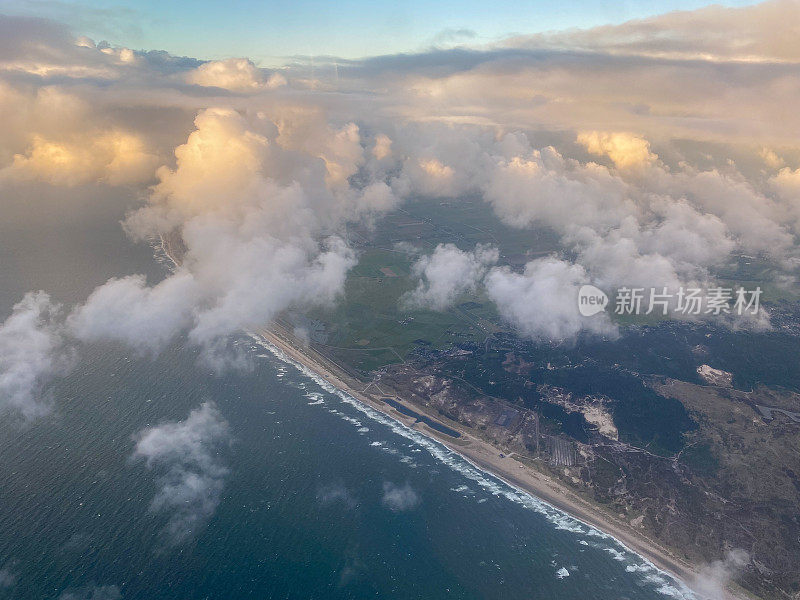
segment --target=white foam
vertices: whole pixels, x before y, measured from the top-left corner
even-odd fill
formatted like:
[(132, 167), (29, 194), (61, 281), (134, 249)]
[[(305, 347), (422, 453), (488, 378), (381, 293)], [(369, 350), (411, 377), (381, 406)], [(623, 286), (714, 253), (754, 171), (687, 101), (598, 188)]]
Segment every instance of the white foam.
[(312, 406), (324, 404), (324, 398), (322, 394), (312, 392), (307, 392), (304, 396), (312, 401), (307, 404)]
[(607, 547), (602, 549), (611, 555), (615, 560), (620, 561), (625, 561), (626, 557), (623, 553), (618, 550), (614, 548)]

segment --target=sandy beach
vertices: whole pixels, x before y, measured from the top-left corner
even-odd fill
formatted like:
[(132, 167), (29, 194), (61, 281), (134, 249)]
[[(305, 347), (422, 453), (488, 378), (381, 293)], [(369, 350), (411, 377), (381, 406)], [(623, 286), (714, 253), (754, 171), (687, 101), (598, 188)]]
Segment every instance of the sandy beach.
[[(528, 493), (579, 520), (615, 538), (629, 548), (689, 587), (698, 575), (698, 569), (675, 556), (668, 550), (621, 519), (609, 514), (601, 508), (585, 500), (554, 479), (532, 467), (529, 460), (526, 465), (514, 455), (501, 457), (501, 451), (472, 434), (467, 428), (448, 419), (446, 426), (458, 431), (462, 437), (454, 438), (417, 422), (415, 418), (403, 414), (379, 399), (382, 395), (361, 391), (363, 384), (353, 379), (334, 363), (311, 347), (305, 346), (284, 328), (276, 325), (268, 329), (260, 329), (256, 333), (291, 358), (341, 390), (367, 405), (443, 444), (483, 470)], [(442, 422), (441, 417), (416, 404), (406, 403), (409, 408), (434, 420)], [(728, 591), (729, 598), (745, 598)]]

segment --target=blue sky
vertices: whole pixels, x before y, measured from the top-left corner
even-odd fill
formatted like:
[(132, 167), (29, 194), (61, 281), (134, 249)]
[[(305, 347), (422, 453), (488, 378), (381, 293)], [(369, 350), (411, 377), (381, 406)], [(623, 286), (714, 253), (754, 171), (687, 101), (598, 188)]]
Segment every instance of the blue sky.
[[(574, 27), (583, 28), (664, 13), (672, 10), (693, 9), (709, 4), (708, 0), (646, 0), (638, 1), (580, 0), (565, 2), (534, 0), (526, 2), (467, 0), (440, 2), (409, 0), (402, 2), (347, 0), (336, 2), (313, 0), (286, 2), (247, 0), (212, 1), (128, 0), (113, 1), (101, 0), (11, 0), (4, 3), (0, 12), (50, 17), (68, 23), (76, 33), (138, 49), (163, 49), (175, 54), (204, 58), (247, 56), (264, 65), (282, 63), (281, 57), (293, 55), (333, 55), (350, 58), (401, 52), (413, 52), (441, 43), (488, 43), (513, 33), (529, 33)], [(717, 2), (732, 7), (753, 3), (744, 0)]]

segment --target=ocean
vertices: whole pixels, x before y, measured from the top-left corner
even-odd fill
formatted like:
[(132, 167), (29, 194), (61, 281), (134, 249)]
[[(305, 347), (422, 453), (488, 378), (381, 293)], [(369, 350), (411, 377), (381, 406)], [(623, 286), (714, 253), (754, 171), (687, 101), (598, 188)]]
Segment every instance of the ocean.
[[(339, 598), (630, 599), (690, 597), (681, 586), (612, 539), (483, 472), (441, 445), (340, 393), (255, 338), (243, 334), (234, 341), (248, 358), (249, 368), (215, 375), (199, 361), (197, 351), (179, 341), (158, 356), (138, 356), (122, 346), (99, 344), (83, 347), (76, 370), (53, 383), (53, 412), (27, 425), (6, 417), (0, 427), (0, 598), (108, 599)], [(109, 233), (102, 245), (120, 249), (97, 259), (98, 238), (87, 230), (77, 240), (50, 236), (48, 252), (33, 253), (35, 236), (19, 247), (1, 246), (4, 288), (0, 292), (5, 315), (27, 289), (47, 289), (65, 303), (76, 302), (107, 277), (145, 270), (154, 279), (162, 268), (152, 260), (150, 249), (128, 243), (121, 232)], [(199, 503), (189, 495), (185, 505), (158, 503), (174, 467), (148, 463), (134, 454), (143, 429), (181, 421), (206, 403), (227, 423), (225, 439), (196, 460), (213, 474), (198, 484), (211, 485), (212, 492)], [(189, 520), (188, 531), (177, 543), (168, 533), (177, 516)]]

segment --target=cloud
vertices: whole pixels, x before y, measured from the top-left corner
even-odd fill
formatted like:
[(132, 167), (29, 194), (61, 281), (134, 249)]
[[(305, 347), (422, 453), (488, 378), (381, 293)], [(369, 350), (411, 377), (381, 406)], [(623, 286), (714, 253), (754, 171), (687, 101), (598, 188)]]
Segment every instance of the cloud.
[(0, 589), (7, 589), (11, 588), (15, 586), (17, 581), (17, 576), (13, 570), (13, 564), (11, 567), (6, 565), (0, 569)]
[(434, 49), (426, 53), (373, 57), (339, 70), (363, 86), (385, 85), (394, 98), (392, 105), (408, 119), (493, 125), (506, 130), (537, 127), (552, 131), (586, 131), (610, 129), (656, 138), (678, 138), (739, 143), (756, 140), (795, 146), (791, 132), (796, 131), (800, 120), (788, 110), (795, 92), (796, 62), (800, 50), (794, 25), (798, 10), (794, 0), (780, 0), (739, 8), (710, 7), (694, 11), (684, 11), (610, 26), (510, 38), (488, 46), (445, 50)]
[(74, 590), (69, 590), (62, 592), (59, 596), (59, 600), (119, 600), (123, 597), (118, 586), (114, 585), (89, 585), (82, 588)]
[(699, 571), (692, 584), (693, 591), (702, 595), (702, 597), (714, 600), (722, 600), (729, 597), (726, 588), (727, 584), (737, 576), (750, 561), (748, 553), (741, 549), (734, 549), (726, 552), (724, 558), (703, 566)]
[(214, 512), (218, 504), (228, 471), (217, 458), (216, 449), (219, 445), (230, 442), (229, 426), (213, 403), (205, 402), (199, 408), (192, 410), (185, 421), (169, 422), (142, 430), (135, 436), (136, 442), (133, 460), (144, 460), (147, 467), (158, 472), (157, 479), (159, 490), (151, 504), (152, 511), (169, 513), (169, 521), (163, 532), (168, 545), (179, 544), (196, 535), (201, 527)]
[[(794, 282), (800, 263), (795, 237), (800, 232), (795, 135), (796, 37), (789, 35), (795, 7), (783, 1), (738, 9), (706, 9), (603, 28), (509, 39), (493, 45), (337, 62), (339, 78), (330, 81), (297, 63), (280, 70), (285, 82), (245, 58), (206, 62), (156, 51), (135, 51), (75, 37), (63, 26), (37, 19), (0, 17), (0, 116), (7, 125), (0, 133), (0, 188), (33, 197), (37, 181), (52, 186), (129, 186), (143, 201), (124, 223), (136, 240), (168, 235), (184, 241), (181, 268), (158, 284), (136, 275), (111, 280), (71, 311), (59, 335), (84, 341), (113, 339), (152, 355), (182, 334), (215, 366), (223, 367), (226, 336), (241, 329), (265, 324), (283, 310), (336, 302), (357, 256), (342, 238), (346, 223), (371, 224), (406, 199), (481, 197), (509, 227), (549, 231), (557, 235), (563, 264), (543, 279), (543, 264), (534, 264), (530, 274), (490, 269), (494, 261), (482, 251), (438, 248), (415, 267), (420, 283), (403, 302), (442, 310), (458, 296), (492, 282), (507, 319), (529, 335), (546, 337), (549, 330), (499, 289), (536, 289), (541, 281), (551, 281), (554, 295), (566, 298), (578, 273), (601, 287), (704, 284), (735, 252), (757, 255), (774, 269), (776, 281)], [(586, 328), (557, 311), (553, 335), (568, 336)], [(741, 25), (743, 45), (734, 47), (720, 31), (732, 30)], [(46, 363), (33, 381), (42, 388)]]
[(47, 385), (52, 375), (66, 370), (72, 363), (72, 356), (64, 347), (61, 327), (57, 320), (61, 307), (52, 303), (49, 296), (43, 292), (29, 293), (13, 307), (12, 313), (0, 327), (0, 411), (18, 413), (27, 420), (46, 414), (49, 410), (50, 400)]
[(212, 61), (202, 64), (192, 71), (186, 74), (186, 78), (189, 83), (209, 87), (215, 87), (241, 93), (254, 92), (264, 89), (272, 89), (286, 85), (286, 78), (277, 71), (268, 77), (249, 60), (245, 58), (231, 58), (223, 60)]
[(604, 336), (615, 336), (616, 328), (604, 313), (588, 317), (581, 316), (578, 310), (578, 290), (582, 285), (591, 283), (588, 275), (582, 267), (556, 258), (547, 258), (528, 262), (522, 274), (512, 272), (508, 267), (495, 267), (486, 276), (485, 283), (487, 294), (496, 305), (501, 316), (517, 328), (522, 335), (539, 340), (561, 340), (573, 338), (583, 331)]
[(110, 339), (128, 344), (136, 348), (155, 353), (160, 350), (191, 323), (194, 308), (198, 300), (197, 283), (190, 273), (180, 270), (153, 287), (148, 287), (143, 276), (137, 275), (111, 280), (94, 291), (83, 305), (79, 306), (70, 314), (68, 322), (70, 331), (79, 339), (87, 342)]
[(608, 156), (618, 169), (627, 169), (640, 167), (648, 165), (656, 161), (658, 157), (650, 152), (650, 144), (646, 139), (623, 132), (611, 133), (594, 131), (578, 133), (577, 142), (585, 147), (590, 153), (601, 156)]
[[(472, 128), (429, 126), (439, 136), (433, 146), (423, 136), (418, 143), (424, 153), (449, 166), (454, 195), (481, 195), (505, 223), (517, 228), (549, 228), (559, 235), (562, 246), (598, 285), (609, 287), (631, 285), (676, 287), (709, 283), (712, 271), (728, 261), (734, 251), (757, 254), (770, 260), (780, 269), (791, 273), (797, 269), (798, 248), (793, 240), (790, 193), (782, 198), (748, 180), (734, 168), (701, 170), (683, 163), (671, 168), (665, 164), (644, 137), (621, 133), (577, 133), (577, 143), (612, 160), (610, 166), (569, 157), (554, 147), (533, 148), (529, 136), (512, 133), (488, 140)], [(404, 182), (416, 194), (425, 193), (407, 160), (396, 180)], [(397, 137), (398, 150), (413, 154), (413, 142)], [(443, 193), (441, 189), (427, 192), (433, 198)], [(772, 179), (773, 188), (787, 185)]]
[(783, 201), (783, 209), (785, 212), (785, 217), (792, 225), (793, 230), (796, 235), (800, 233), (800, 168), (794, 169), (787, 167), (783, 167), (777, 174), (770, 178), (769, 182), (771, 187)]
[(398, 486), (390, 482), (384, 482), (382, 501), (383, 505), (394, 512), (402, 512), (414, 509), (419, 505), (421, 500), (418, 495), (407, 482), (402, 486)]
[(0, 183), (4, 177), (15, 180), (38, 180), (61, 186), (73, 186), (88, 183), (105, 183), (111, 185), (126, 185), (152, 181), (159, 158), (142, 135), (121, 124), (103, 123), (89, 101), (56, 86), (45, 86), (34, 92), (7, 87), (0, 79), (0, 112), (14, 124), (0, 133)]
[[(355, 263), (354, 253), (334, 232), (345, 219), (383, 213), (395, 204), (387, 185), (378, 182), (358, 190), (342, 187), (329, 170), (332, 161), (280, 146), (281, 127), (259, 117), (251, 121), (228, 109), (209, 109), (196, 116), (196, 128), (175, 151), (176, 168), (161, 168), (148, 205), (131, 215), (125, 225), (134, 236), (143, 237), (180, 233), (186, 249), (181, 268), (159, 284), (149, 287), (141, 275), (112, 280), (94, 291), (85, 304), (75, 309), (68, 322), (77, 338), (88, 341), (107, 338), (123, 341), (149, 352), (157, 352), (178, 334), (188, 332), (189, 340), (205, 349), (205, 357), (220, 367), (226, 363), (220, 353), (226, 336), (239, 330), (265, 324), (289, 306), (323, 305), (333, 302), (343, 289), (346, 274)], [(334, 148), (341, 131), (328, 130)], [(300, 143), (296, 136), (286, 144)]]
[(408, 308), (426, 308), (441, 311), (450, 307), (461, 294), (474, 291), (489, 266), (497, 262), (500, 254), (496, 248), (478, 244), (473, 251), (464, 252), (452, 244), (439, 244), (430, 256), (421, 256), (412, 267), (412, 274), (420, 279), (416, 288), (404, 295), (400, 302)]
[(392, 153), (391, 148), (392, 141), (386, 134), (379, 134), (376, 138), (371, 152), (377, 160), (381, 160), (385, 158), (390, 157)]
[(772, 0), (754, 5), (734, 8), (716, 5), (690, 11), (675, 11), (652, 17), (628, 21), (622, 24), (602, 26), (586, 29), (518, 37), (508, 41), (515, 46), (565, 48), (605, 52), (616, 55), (641, 56), (679, 60), (697, 60), (759, 62), (794, 62), (800, 59), (800, 47), (793, 26), (800, 18), (800, 5), (792, 0)]
[(467, 28), (445, 28), (438, 32), (433, 39), (433, 44), (438, 46), (441, 45), (445, 45), (476, 38), (477, 34), (474, 30)]
[(340, 503), (345, 507), (349, 509), (355, 508), (358, 504), (358, 501), (342, 483), (334, 483), (320, 487), (317, 493), (317, 500), (324, 506)]
[(104, 182), (115, 185), (143, 182), (151, 179), (158, 159), (146, 149), (142, 140), (136, 135), (120, 131), (103, 131), (62, 141), (35, 136), (25, 154), (16, 154), (12, 164), (6, 171), (6, 175), (24, 178), (37, 178), (58, 185), (70, 186), (90, 182)]

